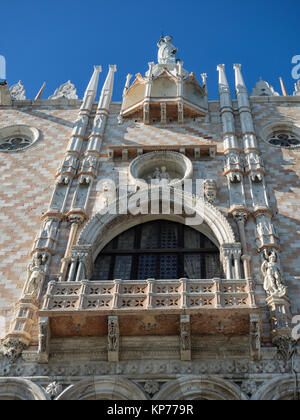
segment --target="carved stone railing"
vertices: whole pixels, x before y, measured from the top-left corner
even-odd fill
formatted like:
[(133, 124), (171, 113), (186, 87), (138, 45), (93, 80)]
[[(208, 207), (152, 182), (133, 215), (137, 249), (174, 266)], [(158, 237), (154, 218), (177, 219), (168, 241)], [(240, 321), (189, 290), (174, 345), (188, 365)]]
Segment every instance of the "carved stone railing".
[(114, 311), (167, 310), (189, 310), (230, 309), (257, 308), (255, 301), (254, 286), (251, 280), (223, 280), (219, 279), (207, 280), (189, 280), (185, 279), (175, 280), (150, 280), (143, 281), (124, 281), (120, 280), (108, 281), (93, 281), (71, 282), (50, 282), (41, 312), (54, 313), (73, 311), (95, 311), (99, 312)]

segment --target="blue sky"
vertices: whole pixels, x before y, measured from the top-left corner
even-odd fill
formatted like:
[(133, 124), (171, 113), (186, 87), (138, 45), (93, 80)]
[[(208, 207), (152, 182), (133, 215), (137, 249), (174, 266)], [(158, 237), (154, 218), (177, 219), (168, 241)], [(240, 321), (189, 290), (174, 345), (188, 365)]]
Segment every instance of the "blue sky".
[(100, 78), (103, 84), (109, 64), (117, 64), (114, 100), (119, 102), (127, 74), (145, 73), (148, 62), (157, 60), (157, 42), (162, 31), (174, 37), (173, 43), (179, 50), (177, 57), (184, 61), (184, 67), (190, 71), (194, 71), (201, 81), (200, 73), (207, 73), (210, 100), (218, 97), (216, 65), (226, 63), (228, 79), (234, 90), (232, 63), (242, 63), (245, 80), (250, 91), (260, 76), (271, 83), (280, 92), (279, 76), (283, 76), (289, 95), (293, 92), (294, 81), (291, 76), (292, 65), (291, 61), (293, 56), (300, 55), (300, 4), (299, 0), (239, 0), (205, 0), (172, 0), (143, 2), (135, 0), (120, 1), (84, 0), (43, 0), (11, 0), (1, 3), (0, 54), (6, 56), (7, 66), (7, 78), (9, 85), (21, 80), (25, 86), (27, 98), (31, 100), (35, 96), (44, 81), (48, 82), (43, 98), (50, 96), (58, 86), (70, 79), (76, 86), (81, 98), (92, 73), (93, 65), (101, 64), (104, 70)]

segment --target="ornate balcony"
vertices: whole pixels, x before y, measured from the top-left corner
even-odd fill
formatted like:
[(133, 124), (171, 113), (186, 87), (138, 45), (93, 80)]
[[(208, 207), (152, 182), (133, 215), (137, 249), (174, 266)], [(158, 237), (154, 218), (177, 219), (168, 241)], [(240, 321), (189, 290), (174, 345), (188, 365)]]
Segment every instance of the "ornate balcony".
[(261, 325), (261, 318), (255, 302), (254, 285), (252, 280), (190, 280), (186, 279), (172, 280), (158, 280), (150, 279), (143, 281), (124, 281), (120, 280), (108, 281), (50, 282), (39, 314), (40, 318), (39, 355), (41, 362), (48, 361), (50, 349), (49, 344), (50, 338), (81, 337), (107, 337), (107, 347), (104, 351), (110, 361), (119, 361), (119, 350), (129, 343), (131, 337), (152, 336), (172, 337), (179, 347), (181, 360), (191, 360), (192, 354), (191, 339), (196, 340), (211, 335), (238, 337), (242, 335), (249, 335), (249, 349), (254, 358), (258, 358), (260, 349), (259, 341)]
[(254, 290), (252, 281), (242, 280), (223, 280), (219, 279), (207, 280), (189, 280), (185, 279), (175, 280), (149, 280), (144, 281), (124, 281), (120, 280), (108, 281), (96, 281), (66, 282), (62, 283), (54, 282), (49, 283), (41, 313), (47, 315), (79, 311), (90, 312), (101, 314), (116, 312), (120, 313), (124, 312), (137, 313), (141, 311), (172, 311), (180, 314), (184, 309), (188, 314), (194, 311), (228, 309), (253, 309), (257, 307), (255, 301)]

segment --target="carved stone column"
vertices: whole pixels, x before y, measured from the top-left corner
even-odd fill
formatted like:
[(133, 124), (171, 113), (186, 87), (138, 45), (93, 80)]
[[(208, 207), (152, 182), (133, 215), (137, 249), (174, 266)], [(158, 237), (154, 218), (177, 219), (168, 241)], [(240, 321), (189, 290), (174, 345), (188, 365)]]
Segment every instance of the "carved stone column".
[(92, 276), (93, 270), (93, 262), (91, 246), (87, 245), (78, 245), (72, 246), (71, 253), (71, 265), (68, 280), (70, 282), (74, 281), (79, 282), (83, 280), (88, 279)]
[(119, 330), (119, 324), (118, 317), (116, 316), (109, 316), (108, 319), (108, 361), (111, 362), (118, 362), (119, 360), (120, 335)]
[(244, 270), (245, 278), (247, 279), (251, 277), (251, 269), (250, 264), (251, 258), (248, 254), (248, 249), (245, 231), (245, 224), (249, 215), (246, 212), (242, 211), (237, 211), (233, 213), (233, 216), (237, 224), (239, 231), (240, 238), (242, 246), (242, 254), (243, 252), (242, 259)]
[(181, 315), (180, 322), (180, 340), (181, 360), (184, 361), (191, 361), (191, 334), (190, 319), (190, 315)]
[(65, 281), (66, 279), (67, 269), (70, 263), (70, 260), (71, 248), (74, 244), (76, 239), (77, 233), (80, 226), (83, 222), (84, 220), (83, 216), (74, 214), (68, 217), (71, 224), (71, 228), (70, 231), (67, 245), (64, 257), (62, 260), (61, 272), (60, 277), (60, 281)]

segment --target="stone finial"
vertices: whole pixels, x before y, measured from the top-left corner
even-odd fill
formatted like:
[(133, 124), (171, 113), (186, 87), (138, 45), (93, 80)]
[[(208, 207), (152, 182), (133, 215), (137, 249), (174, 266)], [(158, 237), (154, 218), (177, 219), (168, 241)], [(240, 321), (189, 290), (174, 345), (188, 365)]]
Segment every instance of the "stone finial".
[(242, 74), (241, 70), (242, 66), (241, 64), (234, 64), (233, 67), (235, 71), (235, 83), (237, 88), (244, 87), (242, 88), (246, 88), (246, 87)]

